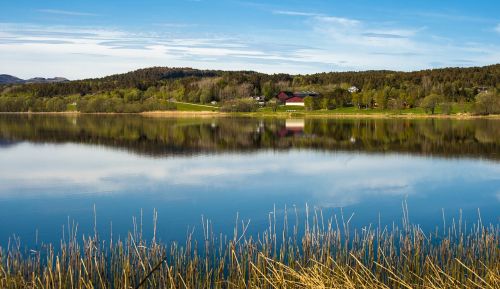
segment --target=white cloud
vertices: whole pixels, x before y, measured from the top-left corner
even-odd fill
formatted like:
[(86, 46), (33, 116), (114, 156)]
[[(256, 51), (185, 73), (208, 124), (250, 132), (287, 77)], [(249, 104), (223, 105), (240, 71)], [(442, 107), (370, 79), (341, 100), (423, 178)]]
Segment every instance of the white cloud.
[(335, 17), (322, 14), (318, 13), (306, 12), (297, 11), (281, 10), (275, 10), (271, 13), (279, 15), (295, 16), (299, 16), (310, 17), (327, 24), (328, 23), (338, 24), (346, 26), (352, 26), (357, 25), (361, 22), (360, 21), (353, 19), (346, 18), (340, 17)]
[(499, 33), (500, 33), (500, 23), (496, 26), (495, 31)]
[(320, 14), (307, 12), (294, 11), (282, 10), (276, 10), (272, 12), (274, 13), (273, 14), (281, 15), (296, 16), (304, 16), (308, 17), (315, 16), (320, 16)]
[[(293, 11), (274, 11), (275, 14), (298, 16), (304, 25), (302, 31), (271, 30), (264, 34), (219, 34), (213, 35), (200, 33), (193, 29), (190, 33), (176, 32), (181, 28), (189, 30), (188, 24), (166, 23), (148, 31), (134, 32), (111, 28), (84, 26), (56, 26), (10, 23), (0, 23), (0, 62), (4, 67), (2, 73), (12, 74), (22, 78), (63, 76), (72, 79), (103, 76), (151, 66), (190, 67), (203, 69), (242, 70), (255, 70), (261, 72), (302, 74), (329, 71), (363, 70), (374, 69), (413, 70), (439, 66), (484, 65), (498, 62), (500, 51), (497, 45), (481, 43), (466, 43), (454, 44), (452, 40), (434, 37), (424, 28), (406, 28), (388, 24), (370, 23), (356, 19)], [(299, 42), (290, 40), (300, 38)], [(41, 68), (34, 71), (33, 67)]]
[[(25, 25), (0, 24), (0, 60), (13, 70), (4, 73), (16, 74), (21, 77), (33, 77), (35, 72), (30, 67), (44, 67), (43, 76), (60, 75), (73, 79), (100, 76), (122, 72), (143, 67), (163, 65), (168, 66), (191, 66), (199, 68), (213, 68), (205, 61), (213, 56), (222, 57), (234, 57), (241, 58), (270, 56), (256, 47), (251, 48), (237, 39), (220, 37), (207, 38), (175, 37), (161, 34), (157, 35), (134, 33), (124, 31), (82, 27), (49, 27)], [(241, 67), (231, 67), (231, 63), (225, 63), (219, 69), (241, 69)], [(219, 58), (212, 62), (221, 62)], [(95, 61), (95, 57), (99, 57), (99, 61)]]
[(196, 24), (186, 23), (156, 23), (153, 25), (161, 27), (174, 28), (182, 28), (193, 27), (197, 26)]
[(50, 14), (54, 14), (70, 16), (99, 16), (98, 14), (82, 12), (72, 11), (63, 10), (53, 9), (39, 9), (38, 12)]
[(357, 20), (344, 18), (332, 17), (325, 17), (315, 17), (311, 24), (312, 28), (318, 33), (324, 36), (326, 41), (333, 41), (338, 44), (343, 44), (354, 45), (359, 48), (363, 47), (367, 47), (371, 49), (375, 47), (389, 47), (391, 52), (400, 47), (413, 48), (417, 45), (410, 40), (411, 37), (416, 35), (417, 29), (387, 28), (372, 24), (368, 24)]
[(324, 25), (329, 24), (337, 24), (348, 27), (352, 27), (360, 24), (361, 22), (357, 20), (339, 17), (325, 16), (315, 16), (314, 18), (319, 21), (323, 23)]

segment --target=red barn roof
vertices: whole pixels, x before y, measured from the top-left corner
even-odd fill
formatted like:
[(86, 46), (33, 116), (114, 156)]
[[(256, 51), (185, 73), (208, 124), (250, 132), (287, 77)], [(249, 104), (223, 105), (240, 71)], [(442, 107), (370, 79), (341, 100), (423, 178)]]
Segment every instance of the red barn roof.
[(293, 97), (292, 97), (288, 99), (286, 99), (286, 102), (291, 102), (295, 103), (304, 102), (304, 99), (300, 97), (296, 96), (295, 96)]
[(317, 97), (320, 96), (319, 93), (312, 91), (307, 91), (293, 92), (293, 93), (289, 91), (281, 91), (275, 96), (282, 102), (303, 102), (304, 98), (309, 96), (313, 97)]
[(277, 98), (281, 101), (285, 101), (291, 97), (293, 97), (293, 94), (290, 92), (286, 91), (282, 91), (278, 93)]

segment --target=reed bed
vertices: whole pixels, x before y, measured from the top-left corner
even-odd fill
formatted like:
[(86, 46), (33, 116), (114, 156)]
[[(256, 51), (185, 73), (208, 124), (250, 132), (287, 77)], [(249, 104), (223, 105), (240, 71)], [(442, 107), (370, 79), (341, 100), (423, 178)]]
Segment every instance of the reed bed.
[[(96, 232), (93, 236), (77, 236), (77, 226), (71, 227), (69, 240), (62, 240), (58, 249), (51, 245), (46, 245), (43, 250), (26, 250), (15, 240), (6, 248), (0, 248), (0, 288), (128, 288), (348, 288), (500, 288), (500, 267), (499, 228), (498, 224), (483, 225), (480, 221), (468, 225), (460, 219), (448, 226), (427, 234), (417, 225), (409, 224), (407, 210), (403, 208), (403, 219), (401, 224), (388, 227), (370, 226), (356, 230), (349, 228), (350, 219), (334, 215), (325, 218), (322, 211), (306, 209), (305, 217), (300, 222), (297, 211), (291, 212), (284, 211), (283, 218), (277, 223), (275, 210), (269, 214), (269, 227), (256, 237), (246, 234), (251, 223), (238, 220), (232, 237), (215, 234), (209, 221), (202, 220), (203, 239), (199, 240), (190, 233), (182, 244), (177, 243), (163, 244), (157, 241), (155, 228), (152, 239), (146, 240), (142, 237), (141, 228), (134, 227), (125, 239), (103, 241)], [(156, 227), (157, 213), (152, 224)]]

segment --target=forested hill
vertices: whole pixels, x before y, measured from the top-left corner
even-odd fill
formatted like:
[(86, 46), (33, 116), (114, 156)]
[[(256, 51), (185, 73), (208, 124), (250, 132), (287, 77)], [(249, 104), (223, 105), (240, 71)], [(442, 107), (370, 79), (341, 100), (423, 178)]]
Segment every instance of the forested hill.
[(40, 97), (60, 96), (72, 94), (78, 94), (82, 95), (120, 89), (136, 88), (140, 90), (145, 90), (152, 86), (160, 86), (165, 83), (171, 82), (176, 80), (188, 84), (204, 78), (211, 78), (218, 77), (222, 79), (214, 85), (222, 86), (243, 84), (252, 86), (250, 90), (256, 94), (262, 94), (262, 87), (267, 83), (278, 86), (302, 87), (307, 86), (317, 87), (320, 91), (322, 86), (348, 84), (362, 88), (367, 86), (377, 89), (387, 86), (397, 88), (414, 85), (421, 86), (430, 86), (449, 85), (459, 88), (494, 87), (500, 84), (500, 64), (490, 66), (466, 68), (450, 68), (426, 70), (411, 72), (402, 72), (382, 70), (378, 71), (348, 72), (334, 72), (303, 75), (275, 74), (271, 75), (249, 71), (200, 70), (189, 68), (178, 68), (156, 67), (141, 69), (135, 71), (98, 78), (59, 83), (35, 83), (20, 85), (11, 85), (10, 92), (31, 92)]
[[(224, 103), (234, 108), (234, 102), (254, 96), (264, 96), (266, 101), (271, 100), (281, 90), (297, 91), (301, 90), (316, 91), (320, 96), (309, 109), (332, 109), (349, 106), (367, 109), (394, 109), (398, 110), (420, 106), (434, 113), (434, 107), (438, 104), (445, 104), (445, 110), (449, 112), (451, 103), (477, 103), (477, 97), (480, 93), (488, 91), (488, 95), (481, 99), (481, 107), (486, 115), (500, 110), (500, 63), (490, 66), (466, 68), (448, 68), (408, 72), (386, 71), (334, 72), (305, 75), (275, 74), (267, 74), (249, 71), (200, 70), (188, 68), (155, 67), (99, 78), (53, 83), (17, 83), (0, 86), (0, 111), (54, 111), (77, 110), (83, 112), (135, 112), (153, 110), (175, 109), (170, 100), (195, 103)], [(355, 86), (361, 90), (357, 93), (348, 93), (348, 87)], [(245, 110), (255, 108), (244, 106)]]

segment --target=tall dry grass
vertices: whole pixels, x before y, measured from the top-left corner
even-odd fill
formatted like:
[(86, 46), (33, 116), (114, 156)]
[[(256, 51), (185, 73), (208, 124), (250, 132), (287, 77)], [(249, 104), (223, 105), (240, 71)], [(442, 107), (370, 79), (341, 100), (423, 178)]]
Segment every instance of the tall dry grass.
[[(76, 225), (70, 227), (70, 240), (62, 240), (57, 250), (51, 245), (45, 246), (43, 250), (23, 250), (18, 240), (14, 240), (8, 247), (0, 249), (0, 288), (136, 288), (141, 284), (141, 288), (412, 288), (500, 288), (499, 224), (482, 225), (481, 221), (468, 225), (460, 219), (449, 226), (427, 234), (417, 225), (409, 224), (407, 211), (404, 207), (402, 226), (380, 227), (366, 227), (356, 231), (349, 227), (349, 220), (341, 216), (324, 217), (321, 210), (307, 210), (304, 221), (299, 221), (297, 212), (285, 212), (281, 230), (277, 232), (276, 211), (269, 215), (269, 228), (257, 236), (247, 236), (248, 222), (237, 221), (233, 238), (214, 234), (210, 221), (202, 220), (203, 239), (199, 242), (190, 233), (182, 245), (174, 243), (168, 245), (157, 243), (156, 225), (151, 240), (145, 240), (141, 235), (142, 229), (135, 227), (125, 239), (102, 241), (97, 233), (79, 239)], [(294, 221), (289, 223), (289, 213)], [(156, 224), (157, 213), (152, 223)]]

